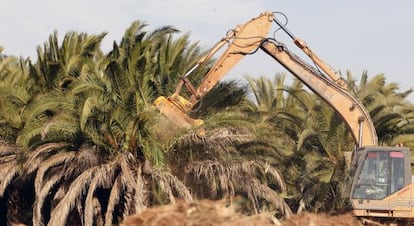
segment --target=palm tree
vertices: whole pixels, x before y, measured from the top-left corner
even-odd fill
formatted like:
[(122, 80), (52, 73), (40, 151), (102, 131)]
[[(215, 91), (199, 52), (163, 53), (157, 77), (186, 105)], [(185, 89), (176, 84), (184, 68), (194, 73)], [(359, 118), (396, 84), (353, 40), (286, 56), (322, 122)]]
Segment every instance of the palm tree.
[[(150, 170), (142, 168), (133, 154), (128, 152), (120, 153), (115, 157), (110, 159), (105, 159), (95, 150), (96, 146), (86, 145), (76, 150), (71, 150), (67, 143), (56, 143), (43, 145), (34, 150), (24, 165), (24, 171), (26, 175), (34, 174), (35, 200), (33, 207), (33, 225), (43, 225), (47, 222), (51, 225), (65, 225), (71, 223), (86, 225), (92, 225), (93, 222), (108, 225), (119, 223), (122, 218), (130, 214), (144, 210), (150, 203), (151, 194), (147, 194), (148, 184), (153, 184), (151, 177), (158, 179), (157, 183), (161, 184), (171, 191), (171, 198), (180, 197), (184, 199), (191, 199), (189, 192), (179, 181), (174, 181), (174, 177), (162, 172), (157, 169)], [(175, 182), (176, 186), (170, 186)]]
[(79, 77), (83, 73), (84, 66), (88, 66), (88, 62), (96, 60), (100, 58), (102, 54), (99, 48), (101, 42), (107, 33), (102, 33), (98, 35), (89, 35), (85, 33), (69, 32), (65, 35), (61, 44), (59, 46), (57, 30), (54, 33), (50, 35), (48, 42), (44, 42), (43, 49), (41, 46), (37, 47), (37, 60), (35, 64), (30, 63), (30, 67), (31, 77), (35, 78), (38, 87), (47, 91), (54, 89), (65, 90), (75, 78)]
[[(114, 43), (114, 50), (104, 58), (97, 47), (103, 36), (90, 36), (73, 33), (68, 34), (59, 47), (56, 32), (45, 45), (44, 50), (38, 49), (39, 56), (38, 63), (30, 65), (32, 75), (37, 83), (37, 92), (23, 113), (25, 123), (16, 141), (27, 151), (23, 156), (23, 172), (13, 175), (14, 181), (4, 183), (4, 187), (15, 185), (20, 178), (32, 178), (26, 183), (34, 185), (33, 215), (32, 220), (34, 225), (73, 223), (91, 225), (93, 221), (98, 224), (106, 224), (119, 223), (122, 218), (132, 213), (141, 211), (148, 206), (170, 202), (174, 202), (177, 198), (189, 201), (192, 197), (187, 187), (169, 172), (164, 160), (163, 153), (153, 133), (152, 128), (157, 119), (155, 109), (150, 104), (159, 87), (154, 86), (157, 68), (163, 73), (174, 68), (168, 75), (173, 80), (179, 80), (178, 71), (175, 67), (188, 64), (182, 60), (194, 60), (198, 50), (193, 46), (187, 51), (185, 47), (187, 36), (181, 37), (178, 42), (173, 42), (171, 34), (177, 31), (171, 28), (160, 29), (149, 35), (140, 29), (139, 22), (135, 22), (128, 28), (120, 46)], [(163, 60), (172, 49), (178, 54), (168, 55), (168, 62)], [(12, 164), (18, 164), (16, 158)]]
[(283, 199), (283, 193), (286, 192), (286, 186), (282, 174), (268, 162), (263, 158), (255, 159), (246, 149), (252, 146), (257, 142), (254, 134), (248, 131), (245, 126), (239, 127), (233, 127), (229, 126), (235, 122), (232, 118), (240, 118), (240, 116), (234, 117), (227, 116), (227, 120), (223, 120), (221, 125), (214, 125), (215, 129), (208, 129), (208, 134), (200, 134), (196, 132), (186, 133), (180, 136), (170, 144), (170, 149), (168, 153), (172, 168), (172, 172), (180, 178), (193, 192), (196, 197), (202, 199), (219, 199), (228, 198), (233, 201), (240, 197), (244, 197), (248, 202), (244, 208), (250, 214), (265, 210), (270, 211), (276, 211), (280, 217), (286, 217), (290, 216), (292, 212)]
[(393, 146), (403, 144), (411, 148), (413, 147), (413, 132), (412, 128), (413, 114), (413, 108), (412, 104), (405, 99), (414, 91), (410, 89), (399, 93), (399, 88), (397, 84), (393, 83), (386, 83), (386, 77), (382, 74), (376, 75), (369, 81), (367, 72), (362, 73), (360, 84), (358, 86), (354, 80), (351, 73), (347, 72), (348, 81), (354, 89), (353, 90), (355, 94), (361, 99), (363, 103), (369, 110), (378, 134), (379, 143), (383, 145)]
[[(345, 175), (344, 160), (343, 152), (353, 148), (348, 141), (351, 138), (345, 126), (339, 117), (328, 105), (324, 103), (316, 96), (303, 88), (303, 84), (294, 79), (291, 86), (284, 85), (284, 75), (277, 75), (273, 81), (263, 77), (257, 79), (250, 79), (249, 82), (255, 98), (248, 109), (261, 122), (272, 125), (273, 130), (266, 130), (277, 135), (269, 139), (266, 143), (278, 144), (279, 155), (273, 155), (272, 163), (286, 175), (289, 196), (288, 201), (292, 209), (299, 211), (304, 208), (311, 209), (332, 209), (332, 206), (321, 205), (325, 203), (334, 203), (336, 197), (342, 190), (341, 183)], [(272, 137), (269, 135), (261, 137)], [(332, 199), (326, 202), (328, 198)]]
[(24, 127), (23, 113), (28, 104), (32, 100), (34, 80), (29, 77), (27, 67), (28, 61), (23, 59), (18, 59), (11, 56), (1, 56), (0, 59), (0, 126), (0, 139), (13, 143), (17, 140), (18, 132)]
[[(255, 98), (249, 111), (255, 113), (256, 117), (260, 116), (258, 120), (270, 123), (276, 128), (282, 129), (296, 144), (296, 148), (289, 148), (295, 154), (279, 158), (278, 161), (285, 164), (278, 167), (286, 170), (282, 173), (287, 176), (286, 183), (291, 185), (292, 201), (291, 206), (294, 210), (300, 203), (309, 210), (336, 210), (344, 207), (343, 199), (338, 199), (344, 191), (344, 183), (346, 183), (346, 171), (344, 153), (353, 150), (354, 141), (345, 125), (337, 113), (314, 95), (303, 89), (301, 83), (295, 83), (290, 87), (283, 87), (278, 82), (279, 77), (272, 81), (262, 77), (256, 80), (252, 79), (249, 82)], [(383, 75), (376, 76), (369, 82), (366, 73), (362, 76), (360, 85), (358, 87), (348, 71), (348, 84), (353, 92), (361, 99), (370, 112), (378, 131), (380, 142), (390, 145), (395, 145), (401, 142), (411, 146), (412, 139), (410, 123), (412, 114), (412, 105), (404, 100), (412, 91), (398, 92), (398, 87), (394, 84), (386, 84)], [(277, 94), (276, 90), (283, 90), (284, 94)], [(278, 105), (284, 107), (278, 109)], [(290, 117), (279, 117), (282, 115)], [(294, 189), (299, 186), (299, 190)]]

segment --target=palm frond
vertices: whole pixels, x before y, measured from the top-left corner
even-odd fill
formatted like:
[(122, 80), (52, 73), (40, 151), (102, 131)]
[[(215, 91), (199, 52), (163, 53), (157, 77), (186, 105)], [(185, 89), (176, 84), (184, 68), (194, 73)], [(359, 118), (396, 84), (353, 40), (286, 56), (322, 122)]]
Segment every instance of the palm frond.
[(83, 193), (91, 182), (95, 176), (95, 173), (99, 173), (99, 167), (93, 167), (79, 175), (71, 184), (67, 192), (64, 196), (59, 202), (57, 206), (52, 210), (50, 219), (49, 224), (52, 225), (60, 225), (64, 226), (71, 210), (79, 203)]
[(35, 192), (36, 196), (35, 201), (33, 205), (33, 215), (32, 219), (33, 225), (44, 225), (44, 217), (42, 213), (43, 208), (46, 201), (47, 196), (49, 196), (51, 192), (51, 189), (57, 185), (62, 179), (64, 176), (64, 171), (61, 171), (54, 174), (44, 183), (43, 183), (41, 187), (37, 187)]
[(18, 169), (16, 166), (16, 162), (9, 162), (5, 164), (1, 164), (0, 171), (0, 176), (1, 174), (0, 181), (0, 197), (3, 197), (6, 190), (15, 177), (17, 177), (19, 174)]
[(32, 150), (23, 165), (23, 169), (25, 173), (26, 174), (30, 174), (38, 169), (43, 161), (48, 158), (52, 155), (60, 150), (61, 150), (68, 146), (69, 144), (65, 142), (61, 142), (59, 143), (48, 143), (38, 147), (34, 150)]
[(152, 171), (152, 175), (154, 179), (159, 185), (162, 191), (168, 194), (169, 200), (173, 203), (175, 203), (176, 199), (176, 197), (180, 199), (182, 199), (186, 201), (193, 201), (192, 195), (184, 183), (183, 183), (175, 176), (165, 171), (157, 168), (156, 168)]
[(208, 184), (208, 191), (205, 191), (204, 188), (200, 187), (194, 190), (199, 197), (210, 197), (219, 198), (222, 196), (234, 197), (236, 193), (246, 193), (250, 201), (254, 204), (254, 208), (258, 209), (259, 203), (258, 199), (263, 198), (268, 202), (278, 208), (282, 208), (287, 214), (291, 213), (290, 209), (284, 209), (288, 206), (278, 192), (269, 187), (268, 184), (272, 184), (279, 187), (282, 192), (286, 191), (286, 186), (281, 174), (272, 166), (268, 164), (258, 163), (254, 161), (232, 160), (233, 161), (221, 162), (209, 160), (205, 161), (194, 162), (187, 167), (193, 176), (193, 180), (198, 181), (200, 185), (204, 184)]
[[(123, 184), (122, 175), (118, 175), (118, 176), (115, 180), (110, 192), (108, 200), (107, 209), (106, 213), (105, 214), (105, 226), (109, 226), (113, 225), (114, 212), (116, 207), (121, 198), (121, 194), (122, 194), (121, 190), (123, 186)], [(136, 212), (139, 213), (139, 211)]]

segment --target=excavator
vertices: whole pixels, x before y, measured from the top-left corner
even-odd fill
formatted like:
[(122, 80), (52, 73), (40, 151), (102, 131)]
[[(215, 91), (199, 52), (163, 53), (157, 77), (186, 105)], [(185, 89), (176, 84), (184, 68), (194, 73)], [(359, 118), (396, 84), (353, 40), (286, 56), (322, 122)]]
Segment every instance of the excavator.
[[(221, 40), (185, 74), (181, 78), (173, 94), (167, 97), (160, 96), (155, 100), (154, 104), (162, 114), (178, 127), (183, 128), (189, 128), (201, 125), (203, 121), (199, 119), (193, 119), (188, 115), (191, 110), (244, 56), (255, 53), (259, 49), (275, 60), (333, 108), (342, 118), (348, 127), (356, 143), (349, 169), (352, 182), (348, 193), (353, 213), (356, 217), (367, 218), (410, 221), (414, 218), (414, 192), (411, 171), (411, 154), (409, 148), (400, 146), (391, 147), (379, 146), (375, 127), (367, 109), (362, 104), (350, 91), (346, 83), (339, 74), (327, 64), (301, 39), (294, 36), (276, 17), (277, 13), (273, 12), (265, 12), (243, 24), (238, 25), (227, 33), (225, 37)], [(308, 57), (312, 65), (289, 50), (285, 44), (273, 38), (267, 36), (273, 24), (278, 26), (278, 30), (282, 30), (292, 39), (294, 44)], [(188, 77), (197, 68), (204, 64), (223, 47), (226, 47), (197, 87), (192, 84)], [(183, 85), (192, 93), (188, 99), (180, 95)]]

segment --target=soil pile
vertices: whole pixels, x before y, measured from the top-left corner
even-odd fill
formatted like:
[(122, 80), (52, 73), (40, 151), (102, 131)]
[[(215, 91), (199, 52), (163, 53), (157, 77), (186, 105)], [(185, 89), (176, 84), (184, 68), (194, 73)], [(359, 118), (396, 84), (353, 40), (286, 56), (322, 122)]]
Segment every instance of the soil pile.
[(148, 209), (140, 214), (133, 215), (125, 219), (121, 226), (139, 226), (143, 225), (162, 226), (242, 226), (240, 225), (249, 226), (270, 226), (279, 225), (276, 219), (269, 215), (260, 215), (248, 216), (238, 213), (230, 206), (226, 206), (225, 202), (217, 202), (206, 200), (191, 203), (179, 202), (175, 204), (162, 206)]
[(321, 214), (303, 213), (295, 215), (281, 222), (276, 219), (269, 214), (260, 214), (251, 216), (247, 216), (237, 212), (231, 206), (227, 206), (224, 201), (214, 201), (205, 200), (192, 203), (178, 202), (177, 203), (148, 209), (141, 213), (126, 218), (120, 226), (139, 226), (143, 225), (162, 226), (275, 226), (273, 225), (285, 226), (357, 226), (362, 224), (349, 214), (334, 216), (329, 216), (325, 214)]
[(362, 226), (361, 222), (360, 222), (350, 214), (331, 216), (324, 214), (302, 213), (293, 216), (283, 221), (282, 226)]

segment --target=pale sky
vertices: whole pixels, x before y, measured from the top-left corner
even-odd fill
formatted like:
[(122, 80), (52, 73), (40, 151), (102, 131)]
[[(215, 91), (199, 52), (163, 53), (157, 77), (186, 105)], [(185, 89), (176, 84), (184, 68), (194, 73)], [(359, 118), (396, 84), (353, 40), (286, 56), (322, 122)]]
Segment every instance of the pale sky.
[[(287, 15), (289, 20), (287, 28), (298, 37), (304, 39), (313, 51), (333, 67), (343, 72), (349, 69), (357, 80), (365, 69), (371, 77), (379, 73), (384, 73), (388, 82), (397, 82), (403, 91), (414, 86), (414, 77), (411, 65), (414, 61), (414, 30), (414, 1), (410, 0), (387, 1), (383, 0), (353, 0), (343, 1), (321, 0), (306, 1), (272, 0), (116, 0), (12, 0), (0, 0), (3, 5), (0, 22), (0, 46), (6, 49), (2, 53), (17, 56), (30, 57), (35, 60), (37, 46), (42, 45), (56, 29), (62, 38), (67, 31), (85, 32), (93, 34), (108, 32), (102, 47), (105, 52), (109, 50), (113, 41), (119, 41), (127, 27), (135, 20), (146, 22), (150, 31), (165, 25), (172, 25), (184, 33), (190, 32), (190, 39), (206, 49), (222, 38), (228, 30), (258, 15), (264, 11), (279, 11)], [(284, 71), (279, 65), (264, 54), (259, 54), (252, 56), (248, 56), (226, 77), (243, 79), (246, 74), (253, 76), (265, 75), (272, 77), (278, 72)], [(291, 45), (290, 41), (286, 39), (286, 44)], [(291, 50), (298, 53), (292, 45)], [(409, 99), (414, 100), (413, 94)]]

